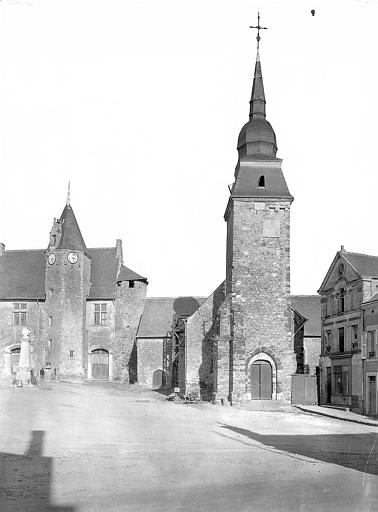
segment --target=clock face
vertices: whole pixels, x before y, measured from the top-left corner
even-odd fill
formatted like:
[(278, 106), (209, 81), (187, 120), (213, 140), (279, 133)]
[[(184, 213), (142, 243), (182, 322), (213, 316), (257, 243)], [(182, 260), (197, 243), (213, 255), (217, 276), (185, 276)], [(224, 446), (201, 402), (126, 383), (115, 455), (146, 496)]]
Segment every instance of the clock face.
[(72, 264), (74, 264), (78, 261), (78, 257), (76, 253), (74, 252), (69, 252), (67, 256), (68, 261)]
[(50, 253), (48, 257), (48, 263), (51, 265), (55, 263), (56, 257), (54, 253)]

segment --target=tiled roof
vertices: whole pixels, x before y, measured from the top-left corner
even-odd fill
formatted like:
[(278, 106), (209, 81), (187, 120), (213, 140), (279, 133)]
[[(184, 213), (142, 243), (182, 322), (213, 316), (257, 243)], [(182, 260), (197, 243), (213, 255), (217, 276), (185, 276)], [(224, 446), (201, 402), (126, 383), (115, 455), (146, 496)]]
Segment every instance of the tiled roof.
[(142, 281), (147, 282), (147, 278), (143, 277), (127, 267), (123, 265), (121, 265), (120, 270), (118, 276), (116, 280), (117, 282), (128, 281)]
[(45, 250), (6, 250), (0, 258), (0, 299), (45, 299)]
[(208, 297), (154, 297), (147, 298), (138, 332), (136, 337), (145, 337), (156, 338), (166, 336), (172, 327), (173, 318), (175, 313), (179, 316), (183, 317), (187, 317), (193, 314), (206, 299)]
[(116, 247), (110, 248), (100, 248), (86, 249), (91, 259), (91, 287), (88, 299), (98, 299), (115, 298), (115, 285), (118, 269), (118, 260), (116, 256)]
[(86, 249), (85, 243), (72, 208), (70, 205), (66, 205), (64, 209), (60, 218), (61, 223), (62, 227), (62, 235), (59, 244), (59, 249), (68, 249), (85, 251)]
[[(290, 193), (281, 168), (280, 167), (280, 160), (272, 161), (272, 166), (256, 165), (256, 160), (261, 160), (261, 158), (255, 158), (255, 156), (245, 156), (240, 158), (240, 162), (235, 172), (236, 179), (232, 191), (232, 197), (254, 197), (263, 199), (275, 197), (292, 200), (293, 198)], [(264, 176), (265, 183), (265, 187), (259, 187), (259, 177)]]
[(374, 256), (363, 254), (343, 251), (339, 253), (354, 267), (354, 269), (363, 277), (369, 277), (378, 276), (378, 256)]
[(291, 298), (291, 302), (292, 308), (296, 310), (300, 314), (307, 319), (304, 325), (304, 332), (305, 336), (321, 336), (321, 311), (320, 296), (316, 295), (292, 295)]
[[(0, 258), (0, 299), (16, 299), (45, 300), (45, 250), (6, 250)], [(110, 299), (115, 297), (115, 286), (117, 279), (119, 261), (116, 254), (116, 247), (110, 248), (91, 248), (85, 249), (91, 259), (91, 285), (89, 299)], [(133, 280), (146, 280), (125, 266), (121, 267), (124, 276), (133, 277)]]

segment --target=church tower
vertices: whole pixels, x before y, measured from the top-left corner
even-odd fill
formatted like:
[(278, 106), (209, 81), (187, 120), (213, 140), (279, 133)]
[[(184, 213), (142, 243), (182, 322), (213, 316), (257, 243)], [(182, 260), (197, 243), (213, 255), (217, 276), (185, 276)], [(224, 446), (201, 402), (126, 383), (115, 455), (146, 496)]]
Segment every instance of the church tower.
[(225, 216), (227, 228), (226, 294), (230, 301), (230, 351), (229, 382), (230, 398), (234, 403), (254, 399), (266, 399), (291, 400), (291, 376), (295, 371), (291, 319), (290, 288), (290, 208), (293, 198), (289, 191), (281, 168), (282, 160), (276, 157), (277, 149), (276, 137), (273, 128), (266, 118), (266, 106), (260, 57), (258, 47), (250, 105), (249, 121), (242, 127), (238, 140), (238, 162)]
[(88, 351), (88, 346), (86, 330), (86, 299), (89, 293), (90, 284), (91, 260), (89, 255), (68, 196), (67, 202), (60, 218), (55, 220), (50, 234), (50, 242), (46, 254), (46, 271), (45, 275), (47, 323), (48, 333), (45, 349), (45, 360), (50, 362), (52, 375), (56, 371), (57, 376), (86, 378)]

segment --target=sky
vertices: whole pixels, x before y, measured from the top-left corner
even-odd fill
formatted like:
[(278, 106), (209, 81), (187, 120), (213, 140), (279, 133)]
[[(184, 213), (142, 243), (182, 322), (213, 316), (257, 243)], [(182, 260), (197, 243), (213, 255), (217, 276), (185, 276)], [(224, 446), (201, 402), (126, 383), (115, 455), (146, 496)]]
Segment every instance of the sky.
[(0, 240), (9, 249), (46, 248), (53, 217), (59, 217), (65, 204), (68, 180), (71, 184), (71, 202), (88, 248), (114, 246), (117, 238), (123, 239), (125, 265), (149, 279), (148, 296), (209, 295), (225, 277), (226, 224), (223, 218), (237, 160), (236, 142), (241, 128), (247, 120), (256, 51), (256, 33), (248, 27), (256, 24), (258, 10), (264, 27), (260, 50), (267, 106), (267, 117), (277, 134), (278, 152), (289, 189), (295, 199), (291, 209), (291, 290), (293, 294), (315, 294), (342, 243), (348, 251), (378, 255), (378, 239), (375, 226), (378, 184), (376, 155), (378, 107), (377, 94), (378, 1), (357, 0), (291, 1), (217, 0), (1, 0), (0, 7)]

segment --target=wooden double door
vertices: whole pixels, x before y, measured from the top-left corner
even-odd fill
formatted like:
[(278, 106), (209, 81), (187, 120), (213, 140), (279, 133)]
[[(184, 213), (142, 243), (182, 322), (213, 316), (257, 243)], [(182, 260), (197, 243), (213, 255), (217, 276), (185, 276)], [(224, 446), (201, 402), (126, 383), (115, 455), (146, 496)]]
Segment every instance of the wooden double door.
[(254, 362), (251, 366), (251, 398), (254, 399), (267, 400), (272, 399), (272, 368), (271, 364), (267, 361), (263, 360), (259, 360)]
[(92, 379), (97, 380), (109, 380), (109, 352), (104, 349), (97, 349), (92, 351), (91, 356), (92, 375)]

